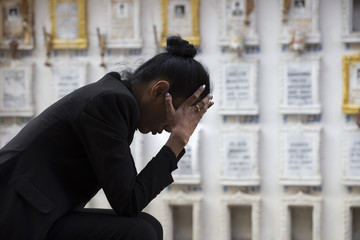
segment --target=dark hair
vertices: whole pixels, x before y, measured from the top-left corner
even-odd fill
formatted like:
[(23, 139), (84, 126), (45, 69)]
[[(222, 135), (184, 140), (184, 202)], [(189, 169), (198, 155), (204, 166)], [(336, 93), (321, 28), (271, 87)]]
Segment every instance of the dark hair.
[(208, 72), (202, 64), (193, 59), (197, 52), (195, 47), (187, 41), (175, 36), (167, 37), (167, 45), (164, 52), (156, 55), (144, 63), (131, 74), (127, 73), (125, 74), (127, 79), (136, 82), (144, 82), (146, 83), (158, 79), (163, 79), (169, 82), (170, 86), (169, 92), (173, 98), (188, 98), (201, 86), (205, 84), (206, 88), (200, 97), (201, 99), (210, 93), (210, 85)]

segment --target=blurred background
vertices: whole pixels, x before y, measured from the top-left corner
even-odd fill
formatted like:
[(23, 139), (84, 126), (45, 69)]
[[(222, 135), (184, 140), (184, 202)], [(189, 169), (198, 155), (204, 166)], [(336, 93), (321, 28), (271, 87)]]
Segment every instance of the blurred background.
[[(97, 81), (107, 72), (133, 69), (163, 49), (165, 37), (172, 34), (179, 35), (194, 44), (198, 49), (197, 60), (207, 66), (211, 77), (215, 105), (204, 117), (186, 149), (186, 153), (174, 174), (175, 182), (161, 193), (145, 210), (159, 219), (163, 225), (166, 239), (182, 240), (253, 239), (276, 240), (280, 239), (319, 240), (360, 239), (360, 133), (356, 125), (356, 116), (360, 103), (360, 0), (48, 0), (0, 0), (0, 147), (4, 146), (20, 129), (46, 108), (63, 96), (81, 86)], [(167, 140), (168, 135), (142, 135), (137, 132), (131, 148), (139, 172)], [(110, 208), (104, 193), (99, 193), (86, 207)]]

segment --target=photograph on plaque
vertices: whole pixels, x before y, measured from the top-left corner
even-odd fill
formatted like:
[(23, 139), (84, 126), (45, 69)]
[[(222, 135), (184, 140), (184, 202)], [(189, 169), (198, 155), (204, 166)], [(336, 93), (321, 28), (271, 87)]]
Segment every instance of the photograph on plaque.
[(10, 49), (15, 46), (20, 50), (29, 50), (34, 48), (33, 24), (34, 20), (33, 9), (34, 5), (33, 0), (2, 0), (0, 3), (0, 49)]
[(342, 41), (345, 43), (355, 43), (360, 42), (360, 2), (357, 0), (342, 0)]
[(344, 234), (344, 240), (349, 240), (360, 239), (360, 227), (359, 229), (360, 223), (360, 196), (350, 196), (345, 198), (344, 203)]
[(185, 147), (186, 152), (178, 163), (178, 168), (174, 171), (173, 171), (172, 175), (174, 179), (174, 184), (190, 184), (192, 185), (201, 183), (200, 168), (199, 149), (201, 133), (201, 128), (200, 123), (195, 130), (188, 143)]
[(219, 104), (218, 111), (221, 115), (256, 115), (259, 113), (258, 98), (258, 64), (257, 60), (244, 62), (244, 61), (235, 60), (231, 61), (221, 61), (219, 65), (219, 77), (220, 81), (219, 88), (221, 96)]
[(343, 113), (348, 114), (357, 114), (360, 108), (360, 54), (355, 54), (357, 55), (343, 56), (342, 60), (343, 82), (343, 100), (342, 109)]
[(0, 71), (0, 117), (12, 117), (16, 116), (23, 117), (31, 117), (35, 114), (33, 94), (33, 65), (24, 63), (17, 62), (7, 66), (1, 66)]
[(261, 214), (260, 203), (261, 199), (260, 196), (245, 194), (240, 191), (234, 194), (225, 195), (221, 197), (221, 216), (219, 224), (221, 227), (221, 239), (245, 239), (260, 240), (260, 224)]
[(198, 240), (202, 240), (201, 236), (201, 208), (202, 196), (197, 193), (184, 193), (183, 191), (179, 191), (174, 193), (167, 193), (163, 198), (163, 214), (161, 222), (164, 230), (164, 239), (170, 240), (187, 239)]
[(87, 78), (87, 63), (85, 62), (67, 60), (69, 61), (62, 60), (55, 63), (51, 66), (52, 75), (53, 93), (53, 100), (56, 101), (62, 98), (73, 91), (85, 85)]
[(223, 186), (255, 186), (260, 184), (259, 163), (258, 155), (259, 135), (259, 128), (256, 126), (243, 126), (236, 124), (233, 125), (225, 126), (221, 131), (219, 139), (220, 153), (219, 160), (220, 158), (220, 181)]
[(360, 186), (360, 132), (357, 126), (353, 125), (354, 126), (349, 126), (345, 127), (342, 138), (342, 156), (343, 162), (342, 160), (343, 165), (342, 172), (342, 181), (344, 185), (351, 186)]
[(171, 35), (177, 35), (188, 41), (192, 44), (196, 46), (200, 45), (199, 19), (199, 10), (200, 0), (161, 0), (162, 18), (162, 24), (161, 45), (164, 46), (166, 45), (166, 38)]
[(142, 42), (140, 22), (141, 0), (110, 0), (105, 4), (107, 8), (104, 12), (105, 12), (107, 24), (106, 44), (106, 48), (130, 48), (134, 49), (142, 47)]
[(319, 85), (320, 79), (320, 58), (312, 59), (297, 59), (293, 60), (285, 58), (282, 59), (279, 67), (280, 93), (280, 103), (279, 110), (281, 114), (320, 114), (321, 112), (320, 95), (319, 97), (320, 89)]
[(322, 238), (322, 201), (322, 197), (306, 194), (300, 191), (296, 194), (289, 196), (283, 197), (281, 207), (281, 236), (280, 240), (304, 239), (321, 240)]
[(279, 18), (281, 22), (280, 27), (280, 44), (290, 44), (294, 41), (299, 42), (304, 42), (304, 44), (316, 44), (320, 43), (321, 37), (319, 26), (319, 0), (279, 0)]
[(234, 47), (234, 45), (245, 46), (254, 46), (259, 45), (259, 37), (257, 31), (257, 26), (256, 5), (257, 0), (218, 0), (218, 10), (219, 22), (221, 27), (218, 28), (218, 40), (220, 46), (229, 47)]
[(87, 24), (87, 0), (50, 0), (51, 29), (51, 33), (52, 49), (83, 49), (88, 47)]
[(312, 126), (307, 126), (298, 124), (298, 125), (283, 127), (280, 136), (280, 184), (287, 186), (291, 185), (306, 186), (317, 186), (321, 185), (322, 180), (320, 172), (320, 138), (321, 126), (316, 125)]

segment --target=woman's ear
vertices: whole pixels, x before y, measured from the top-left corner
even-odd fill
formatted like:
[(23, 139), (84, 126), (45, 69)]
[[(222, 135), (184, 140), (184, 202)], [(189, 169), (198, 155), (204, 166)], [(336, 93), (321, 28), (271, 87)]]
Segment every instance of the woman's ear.
[(151, 90), (151, 100), (159, 99), (164, 100), (165, 98), (165, 94), (169, 91), (170, 87), (169, 83), (165, 80), (158, 80), (153, 86)]

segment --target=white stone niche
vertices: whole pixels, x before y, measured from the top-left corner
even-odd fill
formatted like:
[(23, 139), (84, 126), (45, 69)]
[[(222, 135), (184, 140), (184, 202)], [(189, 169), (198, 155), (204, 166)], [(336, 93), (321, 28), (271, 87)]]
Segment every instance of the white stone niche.
[(182, 185), (185, 184), (193, 185), (197, 185), (201, 183), (201, 178), (199, 164), (200, 164), (199, 151), (200, 140), (202, 129), (201, 123), (195, 130), (188, 143), (185, 147), (186, 152), (178, 163), (178, 167), (175, 171), (171, 172), (174, 179), (174, 184)]
[(105, 2), (106, 3), (102, 5), (107, 9), (103, 9), (104, 15), (106, 28), (106, 48), (118, 48), (120, 49), (129, 48), (137, 49), (135, 48), (142, 48), (143, 42), (141, 31), (141, 8), (142, 0), (110, 0)]
[(344, 185), (349, 186), (360, 186), (360, 131), (356, 125), (355, 125), (345, 127), (343, 134), (342, 144), (343, 148), (342, 156), (343, 162), (342, 160), (343, 165), (342, 172), (342, 181)]
[(222, 59), (219, 63), (218, 73), (221, 80), (219, 85), (221, 97), (219, 103), (219, 114), (224, 115), (257, 115), (259, 111), (258, 100), (258, 60), (242, 60), (238, 58), (229, 57), (225, 59)]
[(360, 227), (359, 229), (360, 223), (360, 196), (351, 196), (353, 197), (348, 197), (345, 199), (344, 206), (344, 220), (345, 224), (344, 233), (344, 240), (349, 240), (360, 239)]
[(220, 180), (222, 185), (227, 186), (256, 186), (260, 184), (259, 164), (258, 157), (259, 133), (259, 126), (243, 126), (239, 124), (234, 124), (232, 125), (224, 126), (221, 130), (219, 139), (220, 155)]
[(280, 44), (287, 44), (291, 41), (293, 37), (295, 32), (300, 31), (305, 37), (305, 44), (318, 44), (321, 40), (321, 36), (319, 24), (319, 0), (278, 0), (279, 6), (278, 10), (280, 23)]
[(279, 66), (280, 92), (280, 114), (320, 114), (321, 112), (319, 81), (320, 77), (320, 58), (318, 57), (299, 58), (287, 57), (283, 57)]
[(302, 193), (304, 192), (299, 192), (297, 195), (283, 197), (282, 203), (282, 207), (281, 232), (281, 240), (304, 239), (321, 240), (321, 222), (322, 202), (322, 198), (318, 196), (313, 196)]
[(221, 210), (222, 214), (221, 223), (221, 240), (239, 239), (243, 239), (260, 240), (260, 197), (243, 193), (240, 191), (235, 194), (223, 196), (221, 200)]
[(342, 0), (342, 41), (346, 43), (356, 43), (360, 42), (360, 2), (356, 0)]
[(321, 126), (317, 125), (306, 125), (299, 124), (295, 125), (283, 127), (280, 135), (280, 139), (279, 143), (280, 147), (280, 184), (288, 186), (319, 186), (322, 182), (322, 178), (320, 172), (320, 138)]
[(242, 42), (243, 45), (248, 46), (254, 46), (259, 45), (259, 37), (257, 31), (257, 0), (247, 1), (249, 0), (218, 0), (217, 3), (218, 10), (219, 24), (222, 26), (218, 28), (218, 42), (220, 46), (225, 47), (229, 47), (235, 39)]
[(163, 199), (164, 203), (163, 220), (162, 224), (164, 229), (164, 239), (169, 240), (180, 240), (184, 239), (201, 240), (200, 224), (201, 204), (202, 196), (198, 194), (193, 193), (189, 194), (181, 191), (174, 193), (170, 193), (164, 196)]

